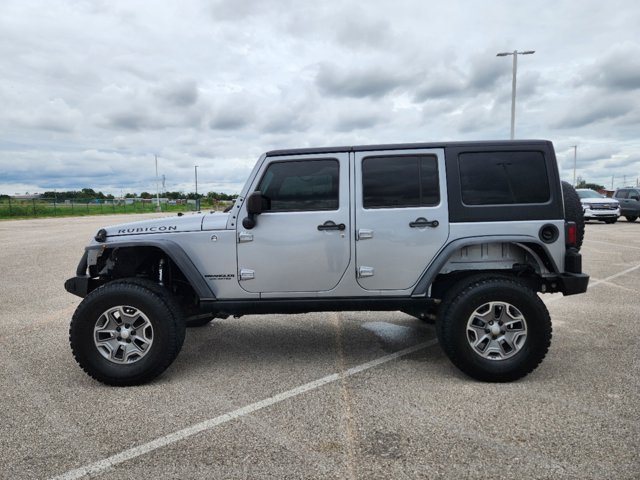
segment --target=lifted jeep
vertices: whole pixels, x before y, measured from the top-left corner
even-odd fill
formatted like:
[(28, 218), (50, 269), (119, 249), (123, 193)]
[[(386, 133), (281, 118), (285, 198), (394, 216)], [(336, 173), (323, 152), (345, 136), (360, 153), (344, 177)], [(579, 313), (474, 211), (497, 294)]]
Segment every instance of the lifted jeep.
[(113, 386), (146, 383), (163, 372), (177, 356), (184, 340), (186, 327), (205, 324), (214, 318), (252, 314), (358, 310), (401, 311), (436, 324), (437, 339), (452, 362), (469, 376), (485, 381), (500, 382), (516, 380), (534, 370), (548, 352), (552, 333), (550, 316), (537, 292), (570, 295), (586, 292), (589, 277), (582, 273), (580, 249), (584, 228), (580, 201), (572, 187), (560, 180), (553, 147), (547, 140), (433, 143), (280, 150), (261, 155), (235, 204), (229, 213), (199, 213), (100, 228), (81, 259), (76, 275), (65, 283), (66, 290), (83, 298), (69, 326), (71, 348), (78, 363), (91, 377)]

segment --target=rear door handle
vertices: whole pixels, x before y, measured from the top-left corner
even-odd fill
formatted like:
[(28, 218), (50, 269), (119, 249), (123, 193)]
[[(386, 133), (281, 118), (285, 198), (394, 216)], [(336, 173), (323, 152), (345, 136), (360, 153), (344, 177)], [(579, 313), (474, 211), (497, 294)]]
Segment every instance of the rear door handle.
[(409, 223), (410, 228), (423, 228), (428, 227), (435, 228), (439, 226), (439, 221), (436, 220), (430, 221), (423, 217), (419, 217), (414, 221)]
[(322, 224), (323, 225), (318, 225), (317, 228), (320, 231), (325, 231), (336, 230), (343, 231), (346, 229), (346, 225), (344, 223), (336, 224), (332, 221), (327, 221)]

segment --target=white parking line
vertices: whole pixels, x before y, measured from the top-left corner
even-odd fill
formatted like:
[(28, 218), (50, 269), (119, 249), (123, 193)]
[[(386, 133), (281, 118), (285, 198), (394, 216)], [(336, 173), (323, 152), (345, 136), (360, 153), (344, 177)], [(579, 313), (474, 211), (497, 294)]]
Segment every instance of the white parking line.
[(96, 462), (67, 472), (53, 478), (50, 480), (67, 480), (78, 479), (86, 475), (94, 475), (105, 471), (119, 464), (158, 449), (180, 441), (197, 434), (214, 428), (220, 425), (247, 415), (270, 406), (345, 378), (386, 363), (437, 344), (437, 338), (402, 350), (351, 368), (341, 373), (335, 373), (260, 401), (219, 416), (199, 423), (156, 439), (142, 445), (137, 446)]
[[(636, 249), (640, 250), (640, 247), (628, 245), (623, 245), (615, 243), (603, 241), (594, 240), (590, 240), (587, 242), (592, 243), (594, 243), (606, 245), (615, 247), (619, 248), (632, 249)], [(588, 248), (588, 245), (584, 245), (587, 246)]]
[[(613, 287), (626, 288), (613, 284), (609, 281), (614, 279), (627, 274), (640, 268), (640, 264), (634, 266), (629, 268), (610, 276), (603, 279), (591, 279), (589, 284), (588, 289), (590, 289), (603, 284), (608, 285)], [(558, 293), (559, 294), (554, 294), (549, 298), (543, 299), (544, 303), (547, 304), (552, 303), (561, 299), (565, 297), (563, 295)]]
[(638, 264), (623, 271), (605, 278), (603, 279), (597, 280), (589, 285), (589, 289), (603, 283), (608, 282), (613, 279), (617, 278), (640, 268), (640, 264)]

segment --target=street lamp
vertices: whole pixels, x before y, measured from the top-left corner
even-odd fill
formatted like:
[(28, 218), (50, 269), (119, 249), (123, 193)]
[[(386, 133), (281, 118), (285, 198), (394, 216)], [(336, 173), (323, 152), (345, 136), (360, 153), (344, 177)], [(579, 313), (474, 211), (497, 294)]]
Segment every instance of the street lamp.
[(157, 189), (156, 196), (157, 203), (156, 206), (156, 211), (160, 212), (161, 208), (159, 198), (159, 194), (158, 173), (158, 168), (157, 155), (155, 155), (155, 164), (156, 184), (156, 191)]
[(502, 57), (513, 55), (512, 82), (512, 93), (511, 116), (511, 140), (515, 139), (514, 138), (515, 128), (515, 112), (516, 90), (517, 63), (517, 55), (529, 55), (535, 53), (533, 50), (520, 52), (516, 50), (512, 52), (500, 52), (495, 56)]
[(573, 176), (573, 183), (574, 189), (576, 186), (576, 175), (577, 155), (577, 145), (576, 145), (569, 147), (574, 149), (574, 157)]
[(197, 172), (198, 166), (196, 165), (194, 166), (195, 172), (195, 210), (197, 211), (201, 210), (200, 209), (198, 194), (198, 181)]

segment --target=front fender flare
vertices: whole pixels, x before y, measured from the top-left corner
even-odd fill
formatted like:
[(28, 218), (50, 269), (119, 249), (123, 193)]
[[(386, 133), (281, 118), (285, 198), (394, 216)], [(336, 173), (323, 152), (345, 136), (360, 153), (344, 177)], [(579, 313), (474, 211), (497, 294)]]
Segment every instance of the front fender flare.
[(193, 288), (196, 294), (201, 301), (210, 301), (216, 299), (215, 295), (201, 274), (181, 246), (173, 240), (165, 239), (151, 239), (147, 237), (138, 241), (132, 240), (111, 242), (107, 244), (97, 245), (93, 245), (86, 247), (86, 251), (78, 267), (77, 276), (86, 275), (87, 259), (88, 255), (90, 258), (92, 252), (106, 249), (151, 247), (159, 249), (171, 259), (182, 272)]

